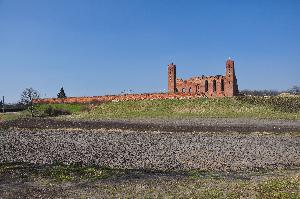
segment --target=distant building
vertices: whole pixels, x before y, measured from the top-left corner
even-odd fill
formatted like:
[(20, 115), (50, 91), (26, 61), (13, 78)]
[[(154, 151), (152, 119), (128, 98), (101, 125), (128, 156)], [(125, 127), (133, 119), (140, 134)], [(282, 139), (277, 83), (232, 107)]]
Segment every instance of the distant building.
[(225, 96), (230, 97), (238, 95), (238, 86), (234, 66), (234, 61), (229, 58), (226, 62), (226, 76), (219, 75), (213, 76), (208, 76), (192, 77), (186, 80), (181, 79), (176, 77), (176, 66), (172, 63), (168, 65), (168, 93), (188, 93), (193, 95), (197, 95), (211, 97), (221, 97)]

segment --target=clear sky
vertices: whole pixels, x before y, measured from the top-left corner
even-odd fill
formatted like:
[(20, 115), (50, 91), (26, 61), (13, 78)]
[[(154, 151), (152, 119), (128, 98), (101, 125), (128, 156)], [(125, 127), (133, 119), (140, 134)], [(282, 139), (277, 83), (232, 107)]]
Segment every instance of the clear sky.
[(240, 89), (276, 89), (281, 90), (289, 88), (293, 85), (300, 85), (300, 0), (251, 0), (245, 1), (237, 0), (96, 0), (0, 0), (0, 96), (5, 95), (10, 103), (19, 100), (21, 91), (28, 87), (32, 87), (40, 91), (42, 97), (55, 97), (62, 85), (68, 96), (90, 96), (119, 93), (124, 90), (132, 90), (136, 92), (159, 92), (167, 88), (167, 63), (174, 62), (177, 66), (178, 76), (184, 78), (192, 76), (225, 74), (225, 62), (228, 57), (232, 57), (235, 61), (236, 71)]

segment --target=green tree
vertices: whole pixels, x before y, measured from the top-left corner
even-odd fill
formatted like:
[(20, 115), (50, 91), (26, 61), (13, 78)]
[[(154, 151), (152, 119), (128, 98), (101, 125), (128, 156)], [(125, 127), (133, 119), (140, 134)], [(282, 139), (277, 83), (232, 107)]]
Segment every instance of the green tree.
[(38, 91), (33, 89), (34, 88), (27, 88), (22, 92), (21, 97), (21, 103), (28, 107), (31, 113), (32, 118), (34, 115), (34, 106), (33, 101), (34, 99), (38, 99), (39, 97), (39, 93)]
[(63, 87), (59, 90), (61, 91), (57, 94), (57, 98), (66, 98), (66, 95), (64, 90)]

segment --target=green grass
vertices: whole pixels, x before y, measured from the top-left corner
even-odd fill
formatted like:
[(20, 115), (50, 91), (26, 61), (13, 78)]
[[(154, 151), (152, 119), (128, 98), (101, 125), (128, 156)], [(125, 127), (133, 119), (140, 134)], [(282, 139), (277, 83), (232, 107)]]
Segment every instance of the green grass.
[(290, 178), (276, 179), (268, 180), (264, 182), (259, 183), (256, 187), (257, 195), (258, 198), (272, 198), (277, 199), (275, 198), (280, 198), (284, 199), (291, 198), (295, 199), (300, 198), (300, 180), (299, 175), (298, 177)]
[(14, 120), (19, 118), (23, 116), (23, 113), (0, 113), (0, 121), (5, 121)]
[[(68, 111), (72, 114), (75, 114), (88, 110), (88, 106), (84, 104), (41, 104), (39, 105), (35, 105), (34, 108), (34, 115), (38, 117), (43, 116), (45, 116), (45, 110), (51, 107), (55, 109), (64, 110)], [(21, 118), (31, 117), (31, 114), (29, 110), (25, 110), (20, 112), (14, 113), (0, 113), (0, 121), (6, 121), (13, 120)]]
[(52, 108), (57, 109), (63, 109), (69, 111), (73, 114), (75, 114), (82, 111), (86, 109), (87, 105), (81, 104), (39, 104), (41, 105), (36, 105), (36, 107), (35, 108), (37, 112), (43, 112), (48, 108), (51, 106)]
[[(50, 107), (52, 107), (54, 109), (60, 110), (64, 110), (69, 112), (72, 114), (77, 114), (86, 111), (90, 110), (89, 109), (88, 105), (84, 104), (42, 104), (38, 105), (35, 105), (34, 108), (34, 116), (37, 117), (44, 117), (48, 115), (46, 114), (45, 113), (45, 109), (46, 110)], [(15, 113), (0, 113), (0, 121), (8, 121), (15, 120), (21, 118), (26, 118), (31, 117), (31, 113), (28, 109), (23, 111)]]
[(95, 180), (111, 178), (115, 176), (123, 175), (125, 171), (116, 169), (105, 168), (101, 167), (93, 166), (82, 166), (74, 164), (70, 165), (56, 164), (57, 165), (53, 165), (46, 167), (46, 169), (40, 174), (44, 177), (49, 177), (57, 182), (62, 182), (67, 181), (87, 179), (91, 180)]
[(208, 99), (206, 98), (174, 100), (151, 100), (131, 101), (115, 102), (105, 103), (97, 106), (88, 112), (82, 112), (73, 117), (75, 118), (82, 119), (100, 119), (129, 118), (249, 118), (282, 119), (300, 120), (300, 97), (293, 98), (275, 97), (266, 98), (262, 97), (236, 97), (234, 98), (224, 98)]
[[(93, 197), (97, 198), (100, 196), (108, 198), (127, 198), (198, 198), (209, 199), (252, 198), (263, 199), (267, 198), (278, 199), (300, 199), (300, 168), (295, 169), (266, 170), (263, 172), (258, 171), (232, 172), (214, 172), (198, 170), (180, 172), (181, 178), (173, 177), (165, 178), (151, 177), (149, 178), (144, 176), (150, 174), (145, 171), (114, 169), (104, 168), (95, 166), (67, 165), (60, 164), (46, 165), (37, 165), (17, 163), (2, 164), (0, 166), (0, 178), (5, 177), (6, 185), (16, 186), (16, 180), (20, 179), (27, 184), (34, 184), (35, 188), (48, 186), (55, 187), (61, 190), (61, 187), (73, 187), (77, 189), (75, 192), (70, 191), (70, 197), (73, 198), (76, 192), (76, 197), (88, 198)], [(162, 171), (163, 176), (170, 174)]]
[(5, 173), (20, 174), (25, 177), (40, 177), (51, 180), (51, 181), (59, 183), (65, 182), (69, 182), (89, 179), (91, 181), (116, 177), (121, 175), (125, 175), (126, 170), (106, 168), (107, 167), (91, 166), (85, 166), (76, 164), (72, 164), (68, 165), (62, 164), (40, 165), (35, 166), (35, 165), (23, 163), (0, 163), (0, 175)]

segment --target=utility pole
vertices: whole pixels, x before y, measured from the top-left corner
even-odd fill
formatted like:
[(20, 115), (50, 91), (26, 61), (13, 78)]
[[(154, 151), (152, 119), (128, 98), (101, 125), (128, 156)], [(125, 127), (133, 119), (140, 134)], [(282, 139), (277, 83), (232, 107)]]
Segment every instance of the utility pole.
[(4, 114), (5, 110), (5, 103), (4, 99), (5, 99), (3, 95), (2, 106), (2, 111)]

